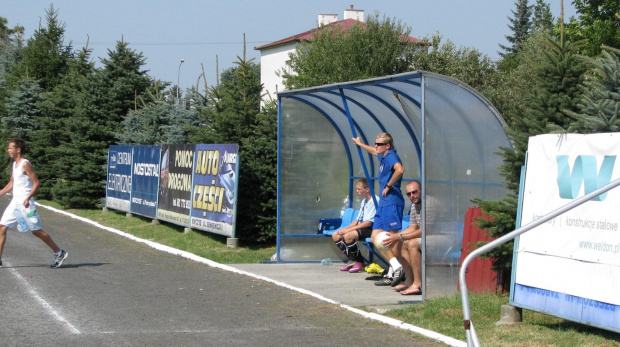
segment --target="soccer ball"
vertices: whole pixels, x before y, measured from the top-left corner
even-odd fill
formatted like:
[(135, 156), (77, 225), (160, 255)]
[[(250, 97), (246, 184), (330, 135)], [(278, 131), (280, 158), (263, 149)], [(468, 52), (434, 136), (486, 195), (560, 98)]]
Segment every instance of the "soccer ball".
[(391, 248), (386, 247), (382, 242), (388, 238), (390, 234), (389, 233), (384, 231), (377, 234), (374, 239), (373, 243), (375, 248), (379, 251), (384, 252), (390, 250)]

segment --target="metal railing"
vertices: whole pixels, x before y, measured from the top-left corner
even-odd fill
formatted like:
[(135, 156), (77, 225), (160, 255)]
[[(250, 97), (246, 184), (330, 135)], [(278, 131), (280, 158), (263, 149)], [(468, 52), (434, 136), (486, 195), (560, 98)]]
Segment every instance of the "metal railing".
[(576, 207), (620, 185), (620, 179), (616, 179), (610, 183), (563, 206), (526, 225), (507, 234), (474, 250), (464, 259), (459, 272), (459, 282), (461, 291), (464, 325), (468, 346), (481, 346), (471, 318), (466, 281), (465, 276), (467, 267), (472, 260), (482, 254), (505, 243), (526, 232)]

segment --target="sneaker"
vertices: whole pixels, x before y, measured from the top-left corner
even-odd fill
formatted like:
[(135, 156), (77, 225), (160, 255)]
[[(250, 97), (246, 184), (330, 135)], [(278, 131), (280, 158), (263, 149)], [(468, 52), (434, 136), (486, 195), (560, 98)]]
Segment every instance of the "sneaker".
[(356, 263), (347, 271), (350, 273), (356, 273), (361, 271), (365, 268), (364, 267), (363, 263), (358, 262), (354, 262)]
[(354, 266), (356, 262), (352, 260), (351, 260), (339, 269), (341, 270), (339, 271), (347, 271), (353, 267)]
[(375, 273), (379, 274), (383, 272), (384, 270), (382, 267), (375, 263), (371, 263), (368, 267), (365, 268), (365, 271), (369, 273)]
[(67, 258), (68, 254), (66, 251), (62, 250), (61, 250), (59, 254), (55, 254), (54, 257), (53, 261), (50, 267), (52, 268), (56, 268), (60, 267), (65, 259)]
[(405, 275), (403, 267), (402, 266), (400, 267), (394, 271), (393, 282), (391, 285), (392, 287), (396, 286), (405, 280)]
[(377, 286), (391, 286), (393, 281), (392, 278), (388, 277), (384, 277), (380, 280), (375, 282), (374, 284)]
[(2, 268), (2, 261), (0, 259), (0, 268)]

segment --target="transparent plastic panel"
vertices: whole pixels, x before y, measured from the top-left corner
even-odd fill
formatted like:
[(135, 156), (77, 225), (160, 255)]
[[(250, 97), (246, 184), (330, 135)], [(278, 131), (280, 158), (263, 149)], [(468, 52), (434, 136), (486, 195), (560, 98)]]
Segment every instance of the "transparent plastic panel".
[[(343, 261), (347, 260), (343, 253), (337, 247), (330, 237), (285, 237), (280, 238), (280, 261), (319, 261), (323, 259), (329, 258), (334, 262)], [(368, 249), (360, 244), (360, 249), (362, 256), (368, 259)]]
[[(425, 102), (425, 158), (426, 220), (425, 258), (427, 293), (438, 293), (455, 292), (459, 272), (446, 269), (458, 268), (462, 239), (463, 221), (467, 208), (475, 204), (470, 201), (475, 198), (488, 199), (500, 199), (505, 197), (506, 192), (498, 169), (502, 162), (501, 157), (494, 153), (499, 151), (499, 146), (511, 146), (502, 129), (502, 123), (485, 103), (472, 92), (446, 80), (429, 77), (426, 79)], [(434, 275), (445, 276), (449, 273), (455, 278), (433, 278)], [(451, 288), (439, 288), (448, 284)]]
[[(366, 139), (366, 143), (372, 144), (379, 133), (383, 132), (377, 121), (381, 123), (381, 127), (393, 137), (394, 142), (394, 146), (403, 163), (405, 171), (404, 179), (420, 179), (420, 160), (416, 146), (416, 136), (417, 132), (416, 128), (409, 117), (404, 113), (400, 102), (394, 95), (392, 91), (376, 86), (374, 87), (366, 86), (362, 89), (380, 98), (379, 100), (366, 94), (351, 90), (346, 90), (346, 95), (350, 96), (361, 103), (376, 119), (373, 119), (368, 115), (361, 119), (359, 123), (364, 131)], [(352, 110), (352, 114), (354, 118), (358, 119), (360, 115)], [(387, 108), (384, 102), (390, 105), (393, 108)], [(374, 174), (376, 176), (376, 168)]]
[(349, 165), (348, 158), (342, 139), (327, 118), (308, 105), (289, 99), (283, 99), (283, 107), (284, 111), (281, 117), (281, 155), (280, 159), (281, 171), (280, 212), (280, 234), (316, 234), (319, 218), (337, 218), (342, 205), (342, 201), (349, 193)]

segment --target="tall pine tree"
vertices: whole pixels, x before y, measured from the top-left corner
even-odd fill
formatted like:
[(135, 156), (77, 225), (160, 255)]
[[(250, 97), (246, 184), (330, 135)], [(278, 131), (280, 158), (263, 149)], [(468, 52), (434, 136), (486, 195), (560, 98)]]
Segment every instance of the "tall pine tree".
[(39, 198), (52, 199), (51, 188), (57, 181), (60, 172), (67, 169), (58, 165), (58, 159), (61, 155), (59, 150), (63, 145), (72, 141), (73, 134), (67, 132), (67, 124), (79, 111), (85, 87), (88, 80), (95, 72), (94, 64), (91, 60), (91, 50), (86, 47), (75, 53), (75, 59), (70, 60), (68, 72), (61, 76), (60, 82), (52, 91), (47, 93), (47, 102), (41, 114), (37, 119), (38, 129), (33, 133), (29, 146), (32, 156), (32, 162), (37, 168), (37, 174), (41, 183), (38, 193)]
[(213, 87), (209, 94), (210, 103), (202, 112), (204, 126), (196, 130), (191, 137), (192, 143), (238, 143), (240, 163), (238, 190), (241, 194), (237, 202), (237, 212), (236, 235), (244, 242), (257, 242), (272, 241), (275, 237), (275, 221), (277, 200), (276, 191), (277, 120), (275, 106), (268, 104), (261, 113), (260, 106), (262, 85), (260, 83), (260, 66), (245, 58), (245, 54), (234, 64), (238, 65), (222, 73), (222, 80), (218, 87)]
[(54, 87), (60, 83), (61, 76), (66, 73), (69, 68), (69, 64), (73, 56), (73, 49), (71, 44), (65, 45), (64, 40), (65, 28), (65, 24), (58, 19), (58, 13), (51, 4), (50, 10), (46, 10), (46, 27), (40, 27), (34, 32), (33, 37), (28, 40), (26, 45), (21, 52), (21, 59), (12, 72), (8, 81), (10, 87), (18, 85), (20, 80), (28, 78), (37, 80), (41, 88), (45, 91), (51, 91)]
[(102, 59), (103, 69), (99, 69), (86, 79), (76, 110), (72, 117), (65, 120), (64, 125), (65, 136), (69, 139), (58, 147), (58, 158), (55, 162), (59, 177), (52, 189), (53, 199), (65, 207), (93, 207), (99, 204), (105, 193), (105, 169), (107, 161), (107, 151), (109, 146), (116, 143), (116, 135), (122, 131), (123, 121), (130, 109), (137, 107), (139, 96), (144, 94), (151, 81), (142, 67), (145, 63), (142, 54), (130, 49), (128, 43), (121, 40), (117, 42), (115, 50), (108, 50), (108, 59)]
[(142, 108), (137, 110), (131, 110), (124, 121), (124, 131), (118, 135), (119, 143), (124, 144), (180, 144), (189, 143), (189, 134), (193, 128), (199, 127), (201, 123), (199, 113), (192, 109), (188, 109), (169, 103), (149, 103)]
[(550, 5), (543, 0), (536, 0), (536, 3), (533, 5), (531, 23), (531, 32), (538, 31), (551, 32), (553, 28), (553, 16), (550, 10)]
[(609, 132), (616, 132), (620, 131), (620, 50), (609, 47), (605, 47), (600, 57), (595, 59), (589, 59), (594, 68), (591, 72), (581, 88), (582, 95), (578, 105), (578, 111), (566, 110), (566, 112), (573, 120), (566, 131), (584, 133)]
[[(508, 198), (500, 201), (494, 201), (474, 200), (482, 208), (484, 213), (493, 218), (489, 220), (479, 219), (478, 224), (480, 228), (488, 231), (489, 235), (496, 237), (500, 237), (516, 229), (517, 198), (521, 173), (521, 168), (525, 163), (525, 157), (530, 136), (551, 132), (557, 126), (563, 127), (570, 123), (570, 118), (564, 115), (565, 110), (576, 111), (579, 92), (579, 85), (586, 70), (586, 66), (583, 60), (577, 57), (577, 53), (581, 47), (579, 43), (565, 42), (562, 38), (558, 41), (550, 39), (544, 42), (542, 54), (543, 60), (537, 64), (533, 72), (532, 81), (533, 86), (525, 92), (525, 100), (526, 108), (522, 117), (513, 118), (506, 131), (513, 144), (514, 148), (502, 148), (502, 154), (504, 162), (500, 170), (505, 179), (505, 183), (510, 193)], [(513, 243), (509, 242), (485, 254), (485, 257), (493, 258), (493, 267), (498, 273), (498, 279), (506, 289), (509, 281), (512, 258)]]
[(13, 136), (20, 137), (29, 143), (32, 133), (40, 127), (36, 119), (41, 118), (41, 112), (42, 104), (45, 100), (41, 89), (36, 81), (29, 79), (25, 79), (20, 82), (16, 89), (11, 94), (6, 103), (7, 112), (7, 116), (1, 119), (4, 132), (3, 137), (6, 138)]
[(528, 0), (518, 0), (515, 2), (516, 10), (511, 11), (514, 17), (512, 18), (508, 18), (511, 24), (509, 26), (513, 34), (505, 36), (510, 45), (508, 46), (499, 44), (503, 51), (499, 53), (502, 57), (507, 58), (514, 57), (519, 51), (523, 42), (525, 41), (530, 32), (531, 26), (531, 19), (532, 7), (528, 4)]

